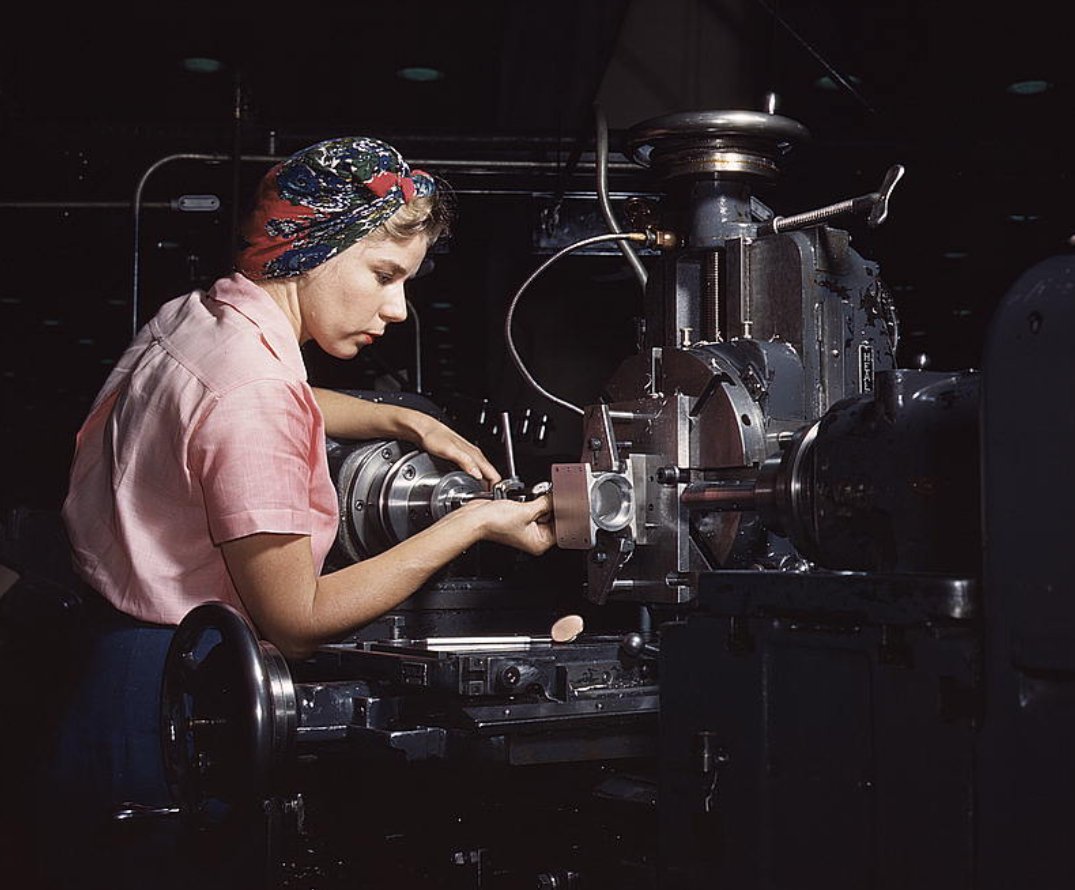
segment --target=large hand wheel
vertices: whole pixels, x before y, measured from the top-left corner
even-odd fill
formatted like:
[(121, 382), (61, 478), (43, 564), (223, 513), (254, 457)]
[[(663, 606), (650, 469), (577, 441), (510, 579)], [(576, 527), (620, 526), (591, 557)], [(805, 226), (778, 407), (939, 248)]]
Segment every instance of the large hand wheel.
[(246, 803), (259, 803), (272, 793), (274, 781), (294, 739), (297, 716), (295, 691), (285, 659), (272, 644), (258, 639), (238, 609), (219, 601), (196, 606), (179, 624), (166, 657), (161, 698), (162, 739), (166, 776), (183, 813), (196, 820), (212, 820), (215, 814)]

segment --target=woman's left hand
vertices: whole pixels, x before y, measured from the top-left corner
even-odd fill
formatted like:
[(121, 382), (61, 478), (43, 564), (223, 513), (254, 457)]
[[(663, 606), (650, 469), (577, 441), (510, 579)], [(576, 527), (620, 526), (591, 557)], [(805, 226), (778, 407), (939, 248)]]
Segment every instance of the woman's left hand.
[(419, 429), (416, 443), (424, 450), (435, 456), (443, 458), (454, 463), (470, 475), (480, 480), (486, 480), (490, 485), (500, 481), (501, 476), (478, 447), (444, 424), (432, 418), (428, 418), (429, 422)]
[(418, 445), (430, 454), (448, 460), (479, 480), (486, 480), (491, 484), (500, 481), (501, 476), (478, 447), (429, 414), (404, 406), (382, 403), (323, 388), (314, 388), (313, 392), (324, 417), (326, 434), (338, 438), (365, 439), (384, 437), (405, 439)]

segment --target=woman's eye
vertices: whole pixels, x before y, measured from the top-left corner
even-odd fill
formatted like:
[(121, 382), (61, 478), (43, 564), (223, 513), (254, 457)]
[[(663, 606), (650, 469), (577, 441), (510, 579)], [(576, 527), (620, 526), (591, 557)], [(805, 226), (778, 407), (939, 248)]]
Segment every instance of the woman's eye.
[(386, 285), (392, 283), (393, 277), (390, 273), (378, 272), (376, 276), (377, 281), (382, 285)]

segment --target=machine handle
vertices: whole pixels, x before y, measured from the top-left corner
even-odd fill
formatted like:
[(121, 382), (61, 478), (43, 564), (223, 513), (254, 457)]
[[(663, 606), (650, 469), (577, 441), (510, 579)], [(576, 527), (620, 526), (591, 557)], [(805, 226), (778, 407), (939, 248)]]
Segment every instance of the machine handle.
[(502, 438), (505, 450), (505, 454), (508, 473), (508, 477), (512, 479), (517, 479), (517, 474), (514, 454), (513, 439), (509, 412), (506, 411), (501, 413)]
[(659, 647), (656, 643), (648, 642), (640, 632), (635, 631), (629, 633), (624, 636), (621, 642), (621, 647), (625, 653), (631, 657), (639, 657), (656, 659), (659, 655)]
[(767, 235), (802, 228), (820, 223), (845, 214), (855, 212), (865, 212), (867, 216), (867, 224), (871, 227), (876, 227), (886, 220), (888, 212), (888, 204), (893, 190), (905, 173), (904, 165), (896, 164), (888, 169), (879, 189), (873, 192), (810, 211), (785, 217), (778, 216), (758, 227), (757, 235)]
[(875, 200), (867, 218), (867, 224), (871, 227), (875, 227), (884, 222), (887, 217), (889, 200), (893, 190), (905, 173), (905, 168), (898, 164), (890, 167), (886, 174), (879, 190), (875, 195)]

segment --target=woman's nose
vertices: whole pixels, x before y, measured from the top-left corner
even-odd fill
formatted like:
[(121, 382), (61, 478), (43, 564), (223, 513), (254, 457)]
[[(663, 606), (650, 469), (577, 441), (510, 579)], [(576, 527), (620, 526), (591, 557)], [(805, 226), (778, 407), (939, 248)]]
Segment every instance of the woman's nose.
[(403, 322), (407, 317), (407, 301), (404, 287), (402, 283), (392, 288), (381, 308), (381, 316), (387, 323)]

